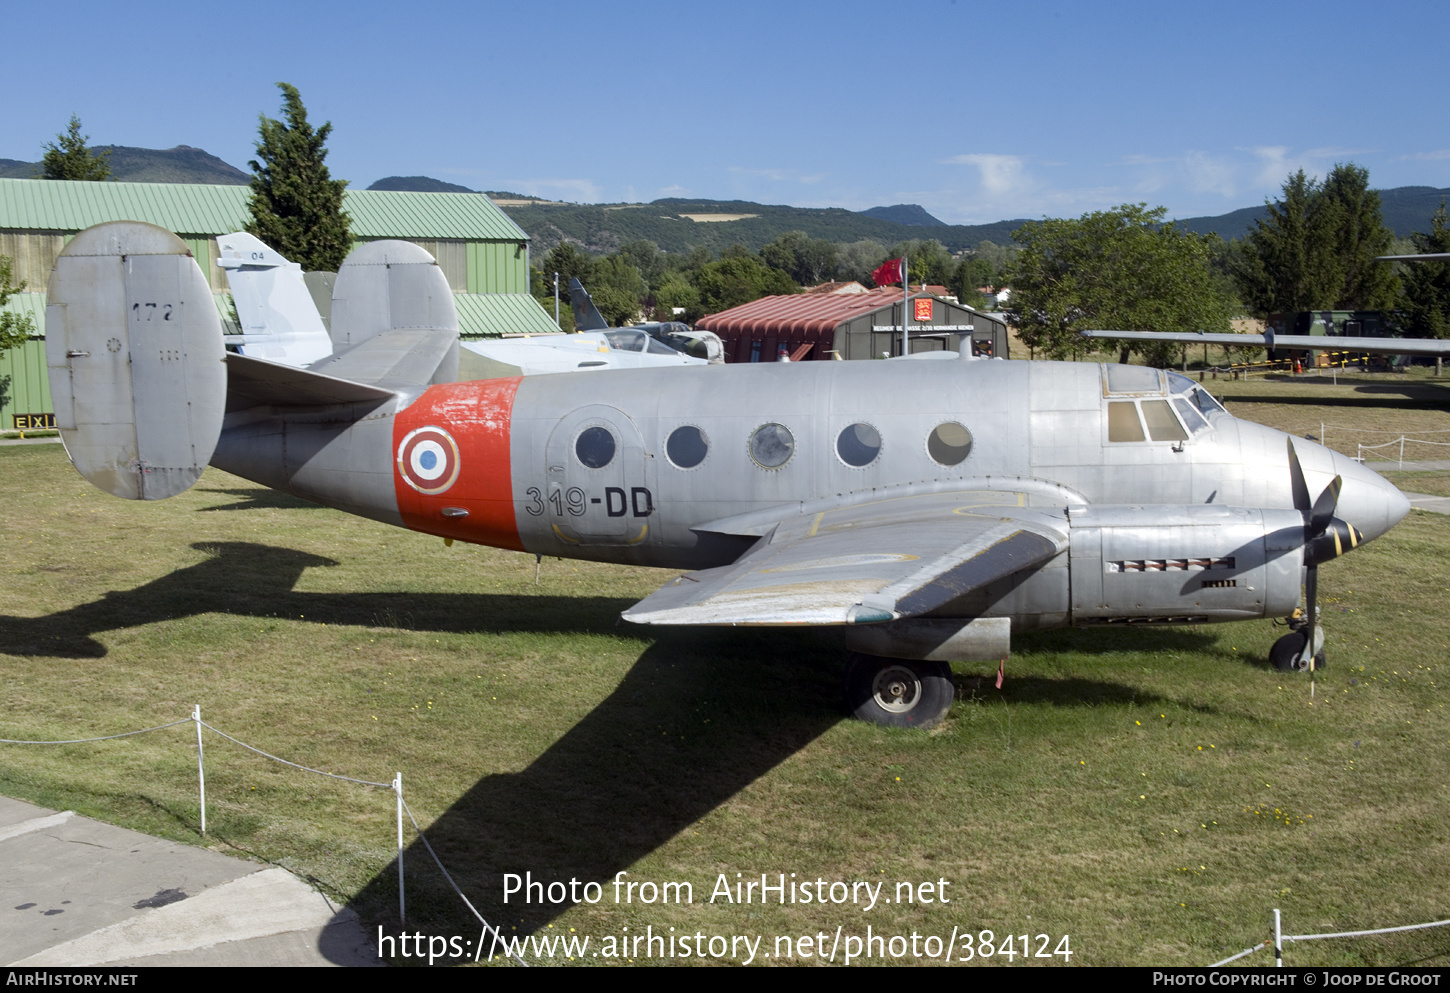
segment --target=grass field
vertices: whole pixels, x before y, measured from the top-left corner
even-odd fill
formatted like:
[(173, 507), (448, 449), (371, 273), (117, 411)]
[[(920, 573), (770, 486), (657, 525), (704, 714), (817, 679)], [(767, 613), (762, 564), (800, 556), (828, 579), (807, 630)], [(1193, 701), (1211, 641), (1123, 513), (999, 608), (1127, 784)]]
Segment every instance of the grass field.
[[(1387, 536), (1326, 566), (1321, 574), (1330, 667), (1312, 680), (1272, 672), (1263, 660), (1278, 631), (1270, 622), (1147, 630), (1069, 631), (1017, 638), (1000, 692), (986, 666), (958, 666), (959, 703), (933, 732), (893, 732), (842, 718), (837, 697), (842, 655), (827, 639), (794, 632), (646, 631), (615, 623), (618, 612), (671, 574), (546, 559), (537, 586), (532, 556), (454, 545), (317, 508), (212, 470), (186, 495), (154, 505), (114, 501), (77, 477), (56, 445), (0, 448), (0, 680), (0, 738), (52, 739), (107, 734), (179, 719), (199, 703), (206, 721), (258, 747), (312, 767), (382, 782), (401, 770), (409, 803), (469, 899), (509, 934), (590, 936), (591, 951), (642, 933), (764, 936), (756, 962), (775, 963), (787, 937), (796, 963), (818, 962), (804, 935), (918, 936), (919, 962), (937, 939), (985, 930), (1021, 965), (1022, 934), (1041, 964), (1126, 964), (1206, 964), (1265, 938), (1274, 906), (1294, 933), (1406, 924), (1450, 917), (1450, 720), (1439, 685), (1447, 656), (1450, 518), (1416, 512)], [(275, 766), (212, 735), (207, 741), (209, 845), (287, 866), (392, 934), (398, 931), (392, 795)], [(185, 726), (119, 741), (62, 747), (0, 746), (0, 793), (199, 844), (193, 728)], [(1236, 413), (1317, 435), (1320, 419), (1365, 431), (1450, 429), (1437, 384), (1380, 381), (1294, 391), (1273, 382), (1210, 383)], [(1290, 964), (1440, 964), (1450, 961), (1450, 929), (1289, 947)], [(798, 881), (884, 884), (876, 906), (709, 901), (715, 885), (781, 875)], [(408, 850), (409, 931), (476, 938), (475, 924), (414, 844)], [(600, 902), (566, 906), (503, 900), (503, 873), (530, 873), (536, 881), (603, 881)], [(692, 884), (692, 904), (616, 902), (610, 879)]]

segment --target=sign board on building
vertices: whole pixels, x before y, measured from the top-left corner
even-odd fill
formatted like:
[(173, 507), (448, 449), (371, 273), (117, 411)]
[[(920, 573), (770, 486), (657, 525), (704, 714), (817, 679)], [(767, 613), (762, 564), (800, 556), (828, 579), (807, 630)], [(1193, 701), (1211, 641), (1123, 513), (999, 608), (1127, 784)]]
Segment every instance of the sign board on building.
[(13, 430), (55, 429), (55, 417), (53, 413), (30, 413), (20, 414), (12, 414)]

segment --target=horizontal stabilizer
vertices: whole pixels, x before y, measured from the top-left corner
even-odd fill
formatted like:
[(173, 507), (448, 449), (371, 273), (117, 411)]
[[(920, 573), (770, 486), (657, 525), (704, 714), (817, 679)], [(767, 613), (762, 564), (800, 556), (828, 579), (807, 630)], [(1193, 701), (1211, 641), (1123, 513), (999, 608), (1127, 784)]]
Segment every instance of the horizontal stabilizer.
[(267, 360), (230, 353), (226, 358), (228, 373), (228, 409), (239, 409), (256, 404), (280, 406), (315, 406), (345, 403), (380, 403), (396, 396), (393, 391)]
[(363, 384), (370, 384), (392, 390), (418, 392), (429, 384), (456, 381), (458, 365), (458, 333), (456, 328), (447, 331), (421, 328), (399, 328), (386, 331), (369, 338), (342, 354), (325, 359), (313, 365), (311, 371)]

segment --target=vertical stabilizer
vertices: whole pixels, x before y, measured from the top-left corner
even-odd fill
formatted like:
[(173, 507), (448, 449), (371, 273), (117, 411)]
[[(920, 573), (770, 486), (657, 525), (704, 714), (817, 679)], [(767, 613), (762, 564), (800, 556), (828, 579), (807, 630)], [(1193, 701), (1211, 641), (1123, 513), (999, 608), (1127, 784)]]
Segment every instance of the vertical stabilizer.
[(587, 290), (577, 278), (571, 278), (569, 286), (571, 305), (574, 315), (576, 331), (608, 330), (611, 326), (598, 309)]
[(238, 232), (218, 237), (219, 266), (225, 271), (243, 334), (240, 350), (242, 354), (276, 360), (299, 366), (306, 366), (332, 354), (332, 344), (306, 283), (300, 265), (291, 262), (250, 234)]
[(437, 263), (425, 249), (407, 242), (388, 240), (361, 244), (349, 254), (339, 271), (333, 291), (330, 330), (338, 355), (385, 331), (400, 329), (442, 330), (457, 333), (458, 317), (452, 290)]
[(227, 386), (221, 323), (207, 282), (183, 241), (164, 229), (144, 222), (122, 221), (98, 225), (77, 234), (60, 254), (48, 285), (46, 320), (47, 363), (57, 425), (76, 469), (98, 488), (128, 499), (159, 499), (180, 493), (193, 484), (210, 461), (221, 430)]

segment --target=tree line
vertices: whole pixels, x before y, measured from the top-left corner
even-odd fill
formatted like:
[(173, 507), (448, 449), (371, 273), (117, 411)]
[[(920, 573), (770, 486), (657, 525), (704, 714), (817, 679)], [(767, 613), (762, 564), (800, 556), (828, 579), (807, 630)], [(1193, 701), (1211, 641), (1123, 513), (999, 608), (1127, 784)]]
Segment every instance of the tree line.
[(955, 256), (935, 239), (915, 239), (887, 245), (868, 239), (841, 245), (797, 231), (785, 233), (755, 252), (739, 244), (723, 249), (718, 256), (700, 245), (683, 254), (664, 252), (647, 239), (628, 242), (609, 255), (593, 256), (568, 242), (559, 243), (531, 268), (531, 292), (552, 314), (554, 272), (559, 274), (562, 327), (573, 329), (567, 310), (569, 278), (578, 278), (610, 323), (631, 323), (643, 316), (657, 320), (695, 320), (769, 295), (790, 294), (820, 283), (856, 281), (873, 288), (872, 272), (888, 259), (908, 256), (911, 283), (942, 286), (967, 305), (987, 306), (981, 288), (999, 286), (1017, 248), (984, 241), (974, 250)]

